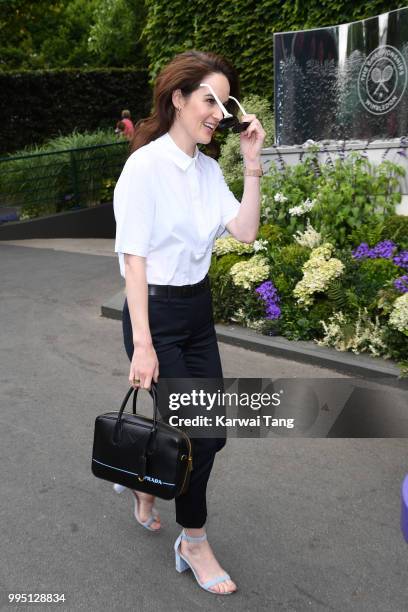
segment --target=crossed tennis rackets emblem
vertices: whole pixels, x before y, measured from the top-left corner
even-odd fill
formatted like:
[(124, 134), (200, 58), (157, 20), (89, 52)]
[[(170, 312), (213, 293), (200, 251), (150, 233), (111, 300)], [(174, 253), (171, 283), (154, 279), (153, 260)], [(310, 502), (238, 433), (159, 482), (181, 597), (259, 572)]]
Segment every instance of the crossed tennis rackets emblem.
[(393, 110), (400, 102), (406, 91), (408, 83), (408, 69), (406, 59), (399, 49), (391, 45), (380, 45), (371, 52), (365, 59), (361, 66), (357, 81), (357, 90), (360, 101), (364, 108), (370, 113), (378, 116), (386, 114)]
[(390, 63), (382, 69), (378, 67), (374, 67), (371, 73), (371, 79), (377, 86), (373, 94), (374, 96), (382, 89), (388, 94), (390, 89), (385, 85), (392, 77), (394, 72), (394, 68)]

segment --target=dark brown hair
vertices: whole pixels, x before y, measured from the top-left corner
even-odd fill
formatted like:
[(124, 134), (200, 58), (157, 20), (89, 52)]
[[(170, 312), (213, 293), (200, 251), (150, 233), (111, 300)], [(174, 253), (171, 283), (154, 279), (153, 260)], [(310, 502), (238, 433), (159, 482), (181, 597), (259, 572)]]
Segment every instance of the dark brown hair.
[(211, 52), (202, 52), (191, 50), (176, 55), (160, 72), (156, 80), (153, 93), (153, 109), (151, 115), (147, 118), (139, 120), (135, 125), (135, 134), (131, 144), (131, 153), (166, 133), (173, 123), (175, 116), (175, 108), (172, 101), (172, 94), (174, 90), (180, 89), (184, 97), (188, 97), (194, 90), (198, 89), (200, 84), (207, 75), (213, 73), (223, 73), (229, 81), (230, 89), (230, 94), (239, 99), (240, 93), (239, 78), (231, 63), (221, 56)]

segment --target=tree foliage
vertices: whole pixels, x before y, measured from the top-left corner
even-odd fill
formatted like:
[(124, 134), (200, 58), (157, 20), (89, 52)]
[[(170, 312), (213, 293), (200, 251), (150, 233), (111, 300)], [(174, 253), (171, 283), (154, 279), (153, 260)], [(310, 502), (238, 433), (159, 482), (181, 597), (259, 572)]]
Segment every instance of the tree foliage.
[(139, 41), (141, 30), (145, 24), (146, 11), (143, 0), (39, 0), (32, 2), (25, 0), (11, 0), (7, 2), (0, 2), (0, 69), (5, 70), (37, 69), (67, 67), (126, 67), (131, 65), (137, 68), (145, 68), (146, 59), (142, 45)]
[(100, 4), (100, 0), (89, 0), (85, 3), (81, 0), (71, 0), (66, 6), (57, 27), (51, 35), (45, 39), (40, 48), (40, 55), (43, 68), (74, 67), (86, 67), (99, 65), (99, 60), (98, 55), (89, 48), (88, 42), (90, 26), (94, 19), (94, 14)]
[(102, 2), (99, 1), (94, 15), (95, 19), (91, 26), (88, 42), (88, 48), (97, 55), (100, 65), (121, 66), (131, 65), (142, 68), (146, 66), (146, 58), (143, 46), (139, 39), (146, 17), (146, 11), (143, 0), (106, 0)]
[(27, 68), (37, 68), (42, 66), (41, 51), (42, 43), (53, 35), (60, 22), (69, 0), (40, 0), (33, 2), (26, 0), (11, 0), (0, 3), (0, 67), (4, 70)]
[(213, 51), (224, 55), (232, 61), (240, 73), (244, 94), (257, 94), (273, 100), (273, 34), (277, 32), (312, 28), (350, 22), (377, 15), (404, 6), (402, 1), (369, 0), (353, 3), (342, 0), (311, 0), (307, 3), (289, 0), (241, 0), (221, 3), (217, 0), (171, 0), (116, 0), (3, 0), (0, 4), (0, 68), (4, 70), (63, 67), (133, 66), (140, 68), (149, 64), (151, 83), (162, 66), (176, 54), (184, 50), (194, 48)]

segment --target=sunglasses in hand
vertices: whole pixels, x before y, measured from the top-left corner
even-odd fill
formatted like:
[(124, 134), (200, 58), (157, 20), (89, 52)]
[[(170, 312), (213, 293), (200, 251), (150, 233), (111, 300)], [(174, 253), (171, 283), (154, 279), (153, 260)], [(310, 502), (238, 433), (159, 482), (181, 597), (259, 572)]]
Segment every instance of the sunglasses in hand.
[[(206, 83), (201, 83), (199, 87), (207, 87), (210, 91), (214, 99), (221, 110), (223, 114), (223, 119), (219, 122), (218, 127), (220, 130), (231, 129), (235, 133), (239, 133), (245, 131), (250, 124), (250, 122), (240, 122), (237, 117), (229, 113), (216, 94), (213, 89), (212, 86)], [(229, 99), (231, 99), (236, 103), (243, 114), (245, 115), (247, 114), (245, 110), (236, 98), (229, 96)]]

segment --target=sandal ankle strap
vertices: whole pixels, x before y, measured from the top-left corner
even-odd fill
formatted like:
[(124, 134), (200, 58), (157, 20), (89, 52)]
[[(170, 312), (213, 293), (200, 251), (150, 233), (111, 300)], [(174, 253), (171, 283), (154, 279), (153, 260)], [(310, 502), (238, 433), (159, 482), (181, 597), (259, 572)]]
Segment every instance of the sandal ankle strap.
[(205, 532), (203, 536), (199, 536), (195, 537), (187, 535), (183, 529), (181, 536), (182, 534), (182, 539), (192, 543), (196, 543), (205, 541), (207, 539), (207, 535)]

